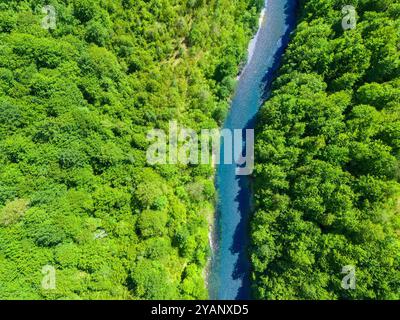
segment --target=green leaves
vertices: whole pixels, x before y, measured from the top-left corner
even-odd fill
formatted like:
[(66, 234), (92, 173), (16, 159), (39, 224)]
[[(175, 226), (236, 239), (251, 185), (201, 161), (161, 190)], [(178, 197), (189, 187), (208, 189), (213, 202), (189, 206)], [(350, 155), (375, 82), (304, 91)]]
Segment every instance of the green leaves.
[(138, 229), (140, 233), (144, 238), (161, 236), (166, 233), (166, 224), (168, 218), (166, 212), (145, 210), (139, 214), (137, 223)]
[[(257, 21), (257, 9), (262, 3), (257, 0), (221, 1), (212, 4), (206, 1), (130, 0), (119, 1), (79, 0), (52, 0), (56, 13), (56, 29), (44, 30), (40, 23), (43, 17), (40, 4), (34, 0), (10, 1), (0, 6), (0, 284), (0, 299), (22, 298), (41, 299), (206, 298), (207, 294), (202, 274), (208, 255), (208, 222), (212, 217), (215, 192), (212, 178), (214, 170), (208, 166), (183, 167), (172, 165), (149, 167), (145, 157), (147, 148), (146, 133), (151, 129), (165, 129), (169, 120), (175, 119), (196, 130), (215, 128), (222, 121), (228, 107), (228, 99), (234, 87), (237, 70)], [(41, 287), (41, 268), (50, 263), (56, 270), (56, 290), (49, 292)], [(24, 199), (29, 199), (29, 208), (24, 206)]]
[[(302, 17), (285, 56), (284, 63), (274, 84), (272, 95), (260, 112), (257, 125), (255, 183), (256, 211), (252, 220), (252, 237), (251, 258), (253, 266), (254, 290), (256, 297), (263, 299), (399, 299), (400, 263), (396, 251), (400, 244), (398, 214), (400, 153), (399, 148), (399, 89), (398, 52), (394, 45), (398, 40), (398, 32), (391, 28), (399, 23), (392, 15), (399, 4), (373, 1), (359, 1), (357, 11), (360, 17), (356, 29), (344, 32), (337, 29), (342, 1), (327, 1), (309, 0), (303, 2)], [(354, 290), (343, 290), (341, 268), (347, 264), (355, 267), (357, 285)]]

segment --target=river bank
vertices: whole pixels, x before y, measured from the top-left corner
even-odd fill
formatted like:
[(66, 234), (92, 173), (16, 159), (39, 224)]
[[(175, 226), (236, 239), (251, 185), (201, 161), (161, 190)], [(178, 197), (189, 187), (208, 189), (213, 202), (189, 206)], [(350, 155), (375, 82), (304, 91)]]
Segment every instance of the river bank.
[[(250, 282), (249, 278), (251, 269), (247, 249), (249, 243), (248, 230), (248, 222), (252, 206), (252, 197), (250, 176), (236, 176), (236, 164), (226, 164), (222, 161), (217, 167), (216, 178), (216, 183), (218, 195), (218, 202), (216, 209), (214, 230), (210, 241), (213, 246), (213, 251), (208, 278), (208, 286), (210, 299), (251, 299)], [(295, 24), (295, 14), (296, 0), (265, 1), (265, 8), (260, 14), (260, 26), (253, 40), (249, 43), (248, 52), (248, 62), (239, 76), (237, 86), (232, 101), (230, 110), (223, 127), (230, 130), (241, 129), (254, 129), (256, 115), (262, 103), (266, 91), (273, 79), (280, 62), (281, 57), (288, 42), (290, 33)], [(220, 150), (224, 150), (224, 141), (221, 141)]]
[[(216, 224), (218, 220), (218, 210), (215, 210), (215, 214), (212, 216), (207, 216), (207, 219), (209, 227), (209, 231), (208, 235), (209, 245), (211, 252), (210, 256), (205, 267), (203, 276), (205, 280), (206, 287), (210, 292), (209, 282), (210, 284), (210, 279), (209, 279), (212, 266), (213, 257), (218, 247), (218, 241)], [(240, 70), (236, 80), (239, 81), (254, 53), (256, 43), (263, 23), (265, 18), (267, 0), (265, 0), (265, 5), (260, 12), (259, 17), (257, 30), (253, 37), (250, 40), (247, 50), (247, 54), (245, 62), (244, 67)], [(216, 166), (213, 160), (212, 165), (214, 169)], [(214, 206), (216, 209), (219, 203), (215, 203)]]

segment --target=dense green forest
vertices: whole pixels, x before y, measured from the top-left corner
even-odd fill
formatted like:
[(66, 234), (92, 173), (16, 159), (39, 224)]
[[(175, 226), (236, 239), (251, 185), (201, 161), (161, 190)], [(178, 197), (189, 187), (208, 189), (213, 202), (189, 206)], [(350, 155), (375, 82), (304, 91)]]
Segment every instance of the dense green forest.
[[(167, 130), (170, 119), (197, 130), (218, 127), (225, 117), (240, 65), (244, 61), (248, 42), (255, 30), (263, 0), (0, 0), (0, 299), (207, 299), (204, 275), (209, 253), (208, 233), (215, 209), (214, 169), (207, 165), (150, 165), (146, 162), (147, 132), (154, 128)], [(255, 213), (251, 218), (251, 243), (250, 254), (254, 297), (260, 299), (400, 299), (400, 0), (300, 0), (298, 24), (269, 97), (257, 118), (254, 184)], [(343, 30), (343, 5), (353, 5), (358, 16), (355, 29)], [(344, 289), (342, 283), (344, 266), (355, 266), (356, 282), (355, 289)], [(46, 5), (54, 6), (56, 26), (49, 29), (43, 27)], [(55, 287), (50, 289), (42, 284), (49, 267), (55, 269)]]
[[(270, 98), (261, 109), (257, 124), (255, 157), (256, 163), (254, 185), (256, 210), (251, 223), (251, 252), (253, 289), (256, 298), (265, 299), (400, 299), (400, 53), (400, 0), (301, 0), (298, 25), (287, 50)], [(342, 25), (342, 9), (343, 5), (353, 5), (357, 13), (356, 29), (343, 30)], [(343, 266), (355, 266), (356, 288), (347, 290), (341, 287)]]
[[(215, 196), (212, 167), (203, 165), (180, 166), (176, 165), (149, 166), (146, 162), (147, 133), (150, 128), (168, 129), (168, 120), (177, 120), (180, 124), (196, 129), (217, 127), (226, 113), (240, 63), (244, 60), (248, 41), (255, 30), (262, 1), (254, 0), (0, 0), (0, 299), (190, 299), (207, 297), (204, 278), (204, 270), (209, 252), (208, 236), (209, 220), (213, 217)], [(53, 5), (56, 13), (56, 28), (44, 29), (41, 23), (47, 14), (41, 11), (44, 5)], [(54, 267), (57, 287), (51, 290), (41, 285), (45, 266)]]

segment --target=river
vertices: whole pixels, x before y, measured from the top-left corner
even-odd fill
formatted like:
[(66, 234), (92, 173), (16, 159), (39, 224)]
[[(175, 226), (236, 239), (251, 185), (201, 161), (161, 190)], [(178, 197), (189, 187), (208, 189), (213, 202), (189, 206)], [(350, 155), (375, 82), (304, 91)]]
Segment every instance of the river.
[[(250, 176), (236, 176), (236, 165), (220, 164), (217, 169), (216, 182), (218, 194), (218, 201), (216, 219), (216, 244), (213, 251), (208, 279), (209, 294), (211, 299), (226, 300), (243, 300), (252, 298), (249, 278), (250, 270), (249, 258), (247, 253), (249, 240), (248, 223), (252, 205), (252, 196), (250, 180)], [(249, 46), (249, 61), (240, 75), (232, 101), (230, 110), (224, 124), (224, 128), (232, 129), (253, 129), (256, 115), (263, 102), (268, 95), (269, 87), (279, 66), (282, 55), (288, 43), (290, 34), (295, 26), (296, 8), (296, 0), (267, 0), (257, 34)], [(225, 149), (221, 140), (221, 151)]]

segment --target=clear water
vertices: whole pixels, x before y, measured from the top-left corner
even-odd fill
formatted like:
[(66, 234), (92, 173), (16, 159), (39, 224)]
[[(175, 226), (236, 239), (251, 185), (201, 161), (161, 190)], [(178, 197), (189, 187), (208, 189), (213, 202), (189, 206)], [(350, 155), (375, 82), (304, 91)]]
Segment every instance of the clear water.
[[(209, 283), (210, 298), (221, 300), (242, 300), (251, 299), (249, 279), (250, 266), (247, 253), (248, 237), (248, 221), (251, 210), (252, 195), (249, 176), (235, 176), (236, 164), (226, 165), (218, 165), (216, 181), (219, 198), (217, 217), (217, 247), (214, 251), (210, 270)], [(265, 17), (262, 22), (248, 63), (240, 77), (224, 127), (231, 129), (253, 129), (255, 117), (264, 99), (267, 95), (269, 86), (279, 65), (281, 57), (288, 42), (290, 33), (295, 25), (296, 0), (266, 0)], [(223, 140), (220, 148), (223, 150)]]

